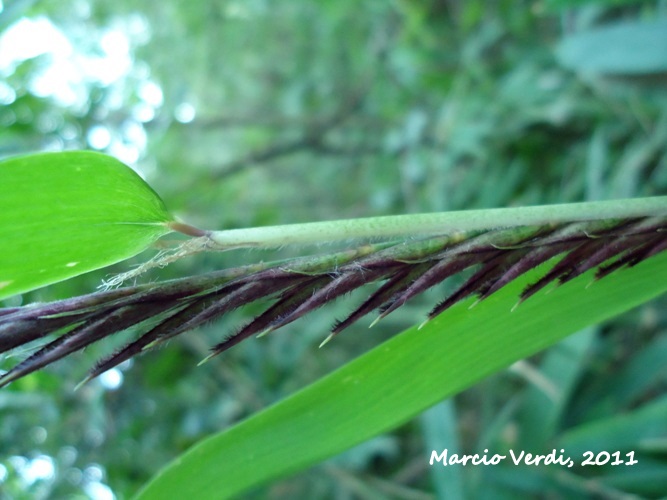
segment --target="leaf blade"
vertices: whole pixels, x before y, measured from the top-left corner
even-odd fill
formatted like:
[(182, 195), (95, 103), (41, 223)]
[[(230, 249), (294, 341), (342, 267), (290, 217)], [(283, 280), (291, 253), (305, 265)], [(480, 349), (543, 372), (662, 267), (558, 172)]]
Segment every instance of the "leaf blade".
[(585, 73), (607, 75), (658, 75), (667, 71), (667, 21), (660, 19), (649, 22), (627, 22), (608, 25), (571, 35), (563, 39), (558, 46), (556, 52), (560, 63), (567, 68)]
[(45, 153), (8, 159), (0, 163), (0, 241), (4, 242), (0, 255), (0, 299), (63, 280), (123, 260), (139, 253), (158, 238), (170, 231), (165, 224), (172, 219), (161, 199), (135, 172), (114, 158), (98, 153), (82, 151)]
[(141, 500), (163, 498), (165, 494), (230, 497), (267, 482), (295, 472), (403, 423), (431, 405), (468, 387), (488, 375), (517, 360), (544, 349), (571, 333), (632, 308), (666, 291), (667, 261), (667, 255), (663, 254), (632, 268), (622, 270), (586, 288), (593, 276), (590, 272), (546, 294), (539, 294), (524, 303), (514, 312), (509, 312), (523, 286), (535, 277), (533, 272), (511, 284), (470, 311), (462, 304), (447, 311), (420, 330), (412, 328), (281, 402), (227, 430), (201, 442), (176, 460), (153, 479), (138, 495)]

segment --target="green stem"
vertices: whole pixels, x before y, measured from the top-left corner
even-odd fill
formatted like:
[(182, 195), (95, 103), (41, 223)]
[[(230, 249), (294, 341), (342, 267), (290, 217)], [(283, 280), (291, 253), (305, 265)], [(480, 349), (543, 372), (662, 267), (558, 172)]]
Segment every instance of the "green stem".
[(430, 236), (499, 228), (590, 220), (630, 218), (648, 216), (667, 215), (667, 197), (652, 197), (646, 198), (630, 199), (524, 207), (473, 210), (365, 218), (217, 231), (207, 232), (209, 247), (222, 250), (245, 247), (267, 248), (293, 244), (301, 245), (325, 243), (353, 239), (375, 240), (386, 238)]

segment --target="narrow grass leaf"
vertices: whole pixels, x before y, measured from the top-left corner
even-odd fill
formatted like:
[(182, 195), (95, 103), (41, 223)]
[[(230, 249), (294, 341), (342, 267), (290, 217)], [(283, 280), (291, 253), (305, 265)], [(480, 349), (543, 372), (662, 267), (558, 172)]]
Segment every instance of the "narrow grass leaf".
[(603, 75), (658, 75), (667, 71), (667, 20), (663, 19), (647, 22), (632, 21), (614, 24), (571, 35), (563, 39), (557, 49), (557, 56), (563, 66), (584, 73)]
[(468, 300), (448, 310), (420, 329), (411, 328), (295, 394), (223, 432), (202, 441), (165, 468), (137, 496), (143, 500), (171, 497), (210, 498), (229, 498), (276, 479), (295, 473), (383, 432), (396, 428), (434, 404), (461, 391), (518, 360), (542, 350), (572, 333), (626, 311), (665, 292), (667, 288), (667, 254), (662, 254), (631, 268), (623, 269), (588, 287), (594, 273), (589, 272), (545, 294), (540, 292), (510, 313), (522, 289), (546, 269), (530, 271), (469, 311)]

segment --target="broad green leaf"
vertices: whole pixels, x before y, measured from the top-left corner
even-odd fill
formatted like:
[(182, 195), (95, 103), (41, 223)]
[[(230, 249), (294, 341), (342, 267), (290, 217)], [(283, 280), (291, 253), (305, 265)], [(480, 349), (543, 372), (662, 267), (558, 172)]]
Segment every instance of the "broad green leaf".
[(2, 246), (0, 253), (0, 299), (53, 283), (118, 262), (139, 253), (159, 237), (170, 231), (164, 223), (172, 220), (161, 199), (133, 170), (115, 159), (98, 153), (80, 151), (37, 154), (0, 161), (0, 239)]
[(667, 19), (657, 21), (621, 23), (567, 36), (557, 47), (557, 55), (561, 63), (569, 69), (588, 74), (611, 75), (649, 75), (667, 72)]
[(229, 429), (199, 443), (162, 471), (138, 496), (143, 500), (169, 497), (228, 498), (270, 481), (294, 473), (372, 437), (401, 425), (435, 403), (455, 394), (515, 361), (540, 351), (572, 333), (621, 313), (665, 292), (667, 288), (667, 254), (662, 254), (635, 267), (617, 272), (590, 286), (593, 274), (589, 273), (549, 292), (536, 295), (511, 312), (520, 290), (537, 275), (532, 273), (514, 282), (470, 310), (468, 302), (448, 310), (420, 330), (413, 328), (393, 338), (345, 366), (288, 398)]

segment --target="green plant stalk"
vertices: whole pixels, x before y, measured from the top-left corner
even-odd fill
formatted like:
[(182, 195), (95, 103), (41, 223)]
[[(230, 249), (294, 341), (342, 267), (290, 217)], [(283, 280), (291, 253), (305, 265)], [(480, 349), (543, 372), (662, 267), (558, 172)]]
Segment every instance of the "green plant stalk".
[(607, 201), (506, 208), (472, 210), (352, 219), (322, 222), (203, 232), (212, 249), (223, 250), (246, 247), (269, 248), (285, 245), (306, 245), (358, 239), (372, 240), (386, 238), (431, 236), (478, 230), (563, 223), (568, 222), (667, 215), (667, 196), (632, 199), (611, 200)]

